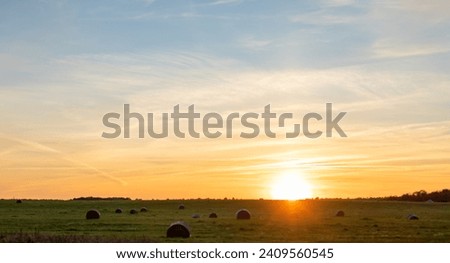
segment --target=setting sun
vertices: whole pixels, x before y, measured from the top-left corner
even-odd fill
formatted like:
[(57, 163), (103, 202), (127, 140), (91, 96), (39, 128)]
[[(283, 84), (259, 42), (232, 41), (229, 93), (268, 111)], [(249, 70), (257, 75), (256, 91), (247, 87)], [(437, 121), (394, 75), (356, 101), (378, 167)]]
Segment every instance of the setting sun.
[(290, 173), (285, 173), (280, 175), (279, 177), (275, 179), (271, 188), (271, 195), (273, 199), (284, 200), (295, 200), (308, 198), (312, 198), (312, 187), (309, 182), (298, 173), (292, 172), (288, 172)]

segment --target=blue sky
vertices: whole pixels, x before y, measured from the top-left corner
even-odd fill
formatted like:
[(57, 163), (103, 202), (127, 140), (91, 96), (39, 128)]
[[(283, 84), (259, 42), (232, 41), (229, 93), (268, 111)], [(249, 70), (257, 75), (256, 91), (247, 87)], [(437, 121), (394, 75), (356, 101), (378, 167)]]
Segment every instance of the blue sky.
[(273, 1), (174, 1), (136, 1), (108, 1), (104, 2), (78, 1), (11, 1), (5, 2), (1, 12), (2, 18), (2, 48), (8, 47), (7, 52), (15, 52), (32, 56), (56, 56), (107, 53), (133, 53), (181, 50), (185, 52), (198, 52), (236, 59), (250, 66), (277, 67), (329, 67), (365, 62), (371, 57), (371, 47), (379, 36), (378, 30), (385, 28), (389, 30), (388, 25), (381, 25), (373, 10), (378, 8), (376, 3), (344, 1), (287, 1), (281, 5)]
[[(1, 12), (1, 48), (4, 53), (21, 55), (33, 59), (57, 58), (72, 55), (99, 54), (131, 54), (181, 51), (207, 54), (236, 60), (249, 67), (268, 68), (326, 68), (378, 62), (382, 59), (447, 53), (449, 40), (447, 15), (439, 9), (445, 10), (445, 1), (433, 1), (424, 5), (417, 1), (287, 1), (282, 4), (272, 1), (170, 1), (133, 1), (74, 1), (3, 1)], [(443, 64), (444, 58), (433, 58)]]
[[(246, 180), (257, 183), (263, 180), (255, 174), (261, 174), (266, 179), (287, 160), (292, 169), (310, 169), (310, 177), (323, 183), (325, 188), (316, 192), (323, 194), (329, 181), (345, 195), (356, 196), (369, 175), (384, 182), (393, 182), (392, 189), (379, 188), (390, 194), (404, 183), (406, 192), (427, 184), (433, 188), (448, 175), (450, 82), (450, 3), (444, 0), (420, 1), (416, 0), (374, 1), (335, 0), (313, 1), (258, 1), (234, 0), (200, 1), (124, 1), (0, 1), (0, 109), (3, 123), (0, 129), (0, 156), (3, 160), (4, 190), (0, 189), (0, 196), (22, 195), (39, 196), (39, 187), (51, 192), (48, 196), (67, 197), (53, 187), (63, 180), (69, 182), (87, 174), (108, 180), (135, 182), (158, 179), (158, 174), (149, 173), (168, 159), (177, 163), (178, 153), (173, 149), (203, 144), (205, 151), (191, 154), (205, 163), (198, 168), (220, 175), (202, 178), (212, 183), (229, 178), (236, 181), (244, 174), (250, 176)], [(171, 139), (164, 141), (105, 141), (100, 138), (102, 114), (112, 111), (120, 112), (124, 103), (141, 112), (167, 112), (176, 104), (186, 105), (195, 104), (200, 111), (232, 112), (260, 111), (270, 102), (276, 111), (308, 112), (322, 111), (326, 102), (333, 102), (337, 110), (349, 112), (344, 123), (349, 137), (343, 153), (338, 150), (340, 143), (318, 140), (313, 142), (295, 141), (287, 150), (279, 140), (264, 142), (272, 147), (258, 153), (261, 141), (178, 141)], [(215, 157), (227, 163), (231, 159), (226, 154), (231, 148), (243, 153), (249, 151), (256, 154), (254, 162), (233, 163), (234, 167), (211, 168), (210, 159)], [(353, 166), (366, 167), (365, 176), (358, 177), (349, 169)], [(416, 178), (408, 183), (401, 179), (401, 171), (410, 171)], [(250, 198), (264, 196), (264, 185)], [(18, 182), (24, 178), (31, 178), (33, 183), (22, 185)], [(109, 160), (118, 156), (124, 161), (116, 165)], [(342, 163), (348, 168), (345, 172), (334, 169)], [(291, 161), (299, 159), (310, 160), (309, 168), (302, 162)], [(304, 150), (305, 143), (314, 148), (315, 153)], [(387, 174), (395, 174), (395, 181), (386, 180)], [(116, 190), (127, 196), (129, 189), (120, 188)], [(260, 165), (269, 169), (264, 173), (255, 168)], [(136, 165), (147, 160), (158, 164)], [(84, 190), (74, 189), (70, 194), (81, 194)], [(128, 174), (131, 165), (137, 170), (132, 175)], [(161, 150), (163, 157), (153, 153), (154, 149)], [(176, 168), (170, 174), (181, 174)], [(68, 176), (64, 169), (74, 172)]]

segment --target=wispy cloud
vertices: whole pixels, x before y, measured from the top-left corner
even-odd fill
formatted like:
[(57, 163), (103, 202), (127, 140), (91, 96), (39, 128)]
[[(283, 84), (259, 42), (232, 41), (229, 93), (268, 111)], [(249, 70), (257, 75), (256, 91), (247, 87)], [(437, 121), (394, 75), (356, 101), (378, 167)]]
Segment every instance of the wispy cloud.
[(213, 1), (207, 4), (210, 5), (221, 5), (234, 4), (242, 2), (242, 0), (217, 0)]
[(312, 25), (323, 26), (328, 26), (344, 24), (350, 24), (355, 23), (360, 20), (360, 17), (354, 15), (346, 14), (348, 15), (330, 13), (330, 10), (320, 10), (316, 11), (292, 16), (288, 19), (292, 22)]
[[(373, 3), (369, 12), (366, 23), (376, 37), (372, 46), (374, 57), (383, 58), (397, 58), (404, 57), (425, 56), (449, 52), (450, 39), (447, 33), (447, 29), (450, 24), (449, 14), (445, 12), (448, 2), (439, 0), (423, 2), (417, 1), (407, 1), (399, 0), (397, 1), (392, 1), (388, 4)], [(374, 22), (370, 26), (369, 22)]]
[(258, 50), (262, 48), (264, 48), (270, 45), (272, 42), (271, 40), (267, 40), (257, 39), (254, 37), (246, 37), (239, 40), (239, 45), (247, 49), (254, 50)]
[(355, 0), (321, 0), (319, 1), (322, 5), (329, 6), (342, 6), (351, 5), (359, 2)]
[[(63, 160), (67, 161), (72, 164), (78, 167), (71, 167), (74, 169), (84, 168), (93, 171), (98, 175), (109, 180), (113, 181), (122, 185), (126, 185), (126, 183), (121, 179), (111, 175), (84, 162), (76, 160), (70, 157), (59, 150), (53, 148), (37, 142), (23, 139), (17, 137), (7, 136), (0, 134), (0, 138), (5, 140), (9, 140), (27, 147), (27, 151), (31, 149), (36, 150), (40, 152), (44, 152), (48, 153), (55, 154), (56, 158), (60, 158)], [(43, 166), (25, 167), (27, 166), (21, 167), (15, 167), (21, 169), (30, 169), (34, 171), (44, 169), (42, 170), (52, 169), (52, 167), (48, 167), (44, 165)], [(61, 168), (67, 169), (71, 169), (65, 166)], [(0, 170), (5, 169), (5, 167), (0, 167)], [(13, 152), (11, 150), (8, 154)], [(2, 154), (5, 155), (6, 153)]]
[(147, 5), (153, 4), (153, 3), (157, 1), (155, 0), (138, 0), (136, 1), (141, 2)]
[(426, 56), (438, 54), (446, 53), (450, 52), (450, 47), (448, 46), (431, 44), (423, 44), (423, 45), (411, 43), (396, 43), (396, 40), (392, 40), (384, 39), (376, 42), (373, 47), (374, 58), (404, 58), (420, 56)]

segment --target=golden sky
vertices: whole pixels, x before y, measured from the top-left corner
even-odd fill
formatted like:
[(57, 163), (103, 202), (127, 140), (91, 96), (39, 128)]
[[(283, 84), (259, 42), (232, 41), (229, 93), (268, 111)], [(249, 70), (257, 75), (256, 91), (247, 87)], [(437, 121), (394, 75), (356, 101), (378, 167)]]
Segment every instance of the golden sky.
[[(0, 179), (0, 198), (71, 198), (81, 196), (123, 196), (135, 198), (273, 198), (273, 188), (284, 174), (294, 174), (310, 185), (311, 197), (359, 197), (401, 194), (422, 189), (429, 191), (450, 188), (450, 37), (450, 18), (448, 1), (392, 1), (388, 3), (332, 0), (309, 3), (290, 3), (283, 6), (270, 2), (256, 6), (248, 1), (196, 1), (190, 2), (136, 1), (125, 6), (120, 1), (104, 6), (97, 3), (85, 4), (59, 1), (2, 3), (0, 10)], [(164, 139), (137, 138), (136, 122), (132, 129), (132, 138), (105, 139), (100, 136), (108, 130), (102, 123), (102, 116), (109, 112), (123, 113), (123, 104), (130, 104), (133, 112), (161, 114), (179, 104), (182, 110), (193, 104), (199, 113), (217, 112), (225, 116), (232, 112), (261, 112), (268, 103), (276, 113), (292, 112), (297, 119), (309, 112), (324, 114), (327, 102), (333, 103), (333, 112), (348, 112), (340, 124), (349, 137), (291, 138), (269, 138), (263, 134), (256, 138), (177, 138), (172, 134)], [(245, 128), (238, 125), (234, 131), (237, 135)], [(295, 186), (285, 191), (295, 191)]]

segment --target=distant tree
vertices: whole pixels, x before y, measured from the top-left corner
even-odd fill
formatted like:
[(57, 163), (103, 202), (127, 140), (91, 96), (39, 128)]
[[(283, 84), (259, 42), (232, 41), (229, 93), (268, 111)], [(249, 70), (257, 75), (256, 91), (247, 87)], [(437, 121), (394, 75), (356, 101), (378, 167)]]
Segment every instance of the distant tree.
[(414, 191), (416, 192), (411, 193), (407, 193), (400, 196), (393, 196), (377, 198), (376, 199), (386, 200), (403, 201), (414, 201), (421, 202), (429, 200), (431, 200), (435, 202), (449, 202), (450, 200), (450, 190), (448, 189), (444, 189), (440, 191), (436, 191), (429, 193), (428, 193), (424, 190)]

